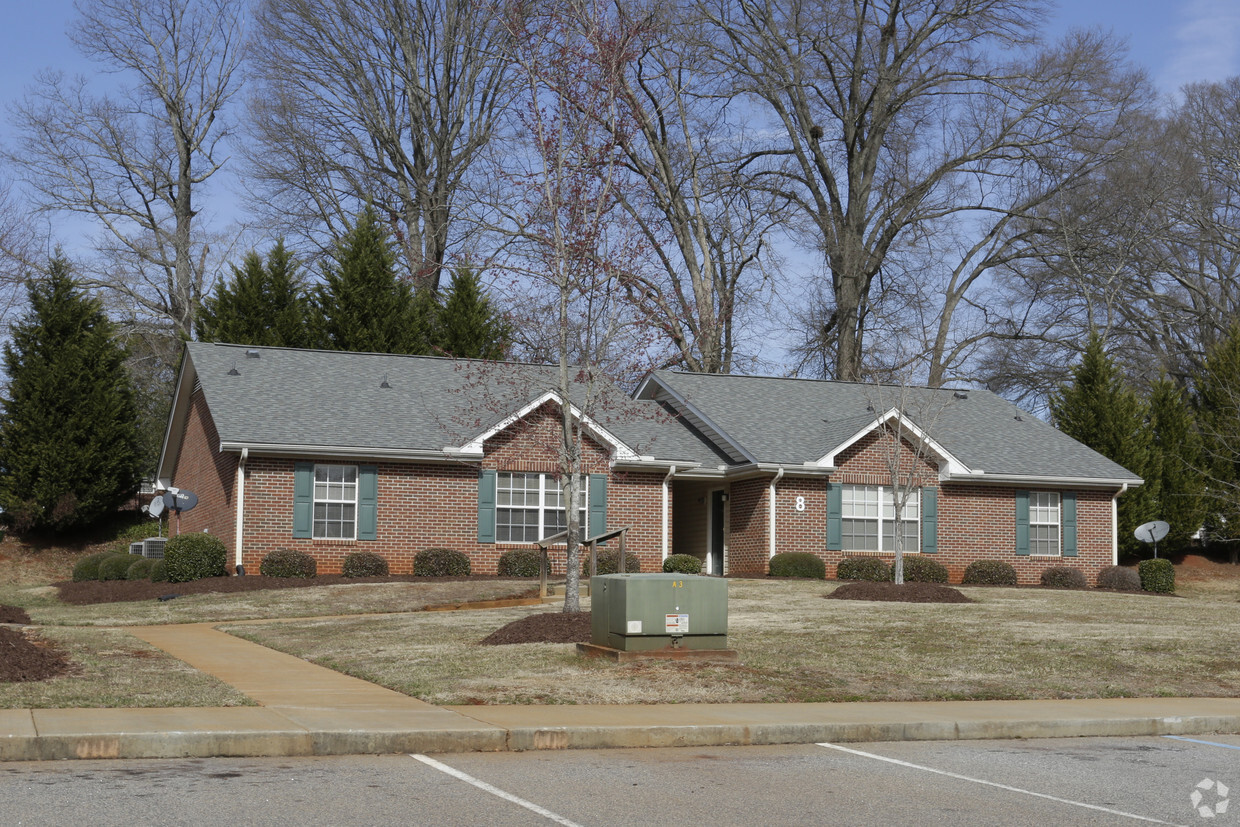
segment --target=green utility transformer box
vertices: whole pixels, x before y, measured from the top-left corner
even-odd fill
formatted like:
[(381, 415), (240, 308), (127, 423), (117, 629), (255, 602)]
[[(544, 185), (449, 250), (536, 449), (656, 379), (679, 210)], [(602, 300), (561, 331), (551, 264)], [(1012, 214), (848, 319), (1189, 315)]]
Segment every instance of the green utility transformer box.
[(624, 651), (647, 651), (670, 648), (701, 649), (727, 649), (727, 582), (721, 578), (667, 573), (595, 575), (590, 581), (592, 608), (592, 644)]

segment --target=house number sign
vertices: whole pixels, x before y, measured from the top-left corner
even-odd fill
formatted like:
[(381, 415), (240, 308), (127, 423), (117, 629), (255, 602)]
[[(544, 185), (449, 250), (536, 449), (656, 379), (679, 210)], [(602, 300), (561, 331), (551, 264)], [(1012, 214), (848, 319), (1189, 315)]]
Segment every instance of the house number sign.
[(806, 505), (804, 496), (797, 496), (795, 500), (795, 511), (801, 512), (805, 511)]

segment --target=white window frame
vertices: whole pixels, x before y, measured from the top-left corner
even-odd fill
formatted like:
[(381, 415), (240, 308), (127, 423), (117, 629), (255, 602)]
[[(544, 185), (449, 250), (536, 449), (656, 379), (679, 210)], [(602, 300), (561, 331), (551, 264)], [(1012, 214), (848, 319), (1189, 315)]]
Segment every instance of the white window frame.
[[(564, 530), (557, 522), (550, 522), (558, 513), (566, 514), (562, 504), (562, 489), (559, 481), (553, 474), (534, 472), (509, 472), (499, 471), (496, 476), (495, 538), (497, 543), (516, 544), (533, 544), (538, 540)], [(588, 537), (588, 478), (583, 475), (580, 479), (580, 499), (579, 518), (583, 536)], [(515, 523), (503, 520), (506, 512), (519, 512), (533, 516), (533, 522)], [(525, 502), (513, 505), (513, 494), (522, 494)], [(513, 483), (519, 477), (523, 483), (522, 487), (514, 487)], [(525, 486), (536, 477), (537, 487)], [(530, 528), (534, 528), (534, 537), (526, 539)], [(520, 535), (514, 539), (514, 532)], [(532, 496), (534, 503), (528, 502)]]
[[(895, 520), (894, 487), (844, 483), (841, 492), (841, 545), (843, 550), (876, 553), (894, 553), (894, 531), (899, 527), (914, 526), (912, 542), (906, 542), (902, 552), (907, 553), (921, 553), (921, 488), (911, 492), (904, 506), (903, 515), (900, 520)], [(856, 523), (873, 525), (873, 531), (865, 531), (862, 536), (867, 540), (873, 536), (875, 548), (861, 547), (849, 544), (853, 537), (859, 536), (855, 530), (849, 531)]]
[[(337, 464), (316, 464), (314, 468), (312, 504), (312, 538), (318, 540), (355, 540), (357, 533), (359, 485), (359, 470), (357, 465)], [(337, 526), (338, 534), (331, 533), (331, 526)], [(333, 480), (333, 474), (340, 478)], [(336, 516), (330, 516), (334, 511)]]
[(1062, 557), (1062, 500), (1058, 492), (1050, 491), (1030, 491), (1029, 496), (1029, 551), (1031, 556), (1052, 557)]

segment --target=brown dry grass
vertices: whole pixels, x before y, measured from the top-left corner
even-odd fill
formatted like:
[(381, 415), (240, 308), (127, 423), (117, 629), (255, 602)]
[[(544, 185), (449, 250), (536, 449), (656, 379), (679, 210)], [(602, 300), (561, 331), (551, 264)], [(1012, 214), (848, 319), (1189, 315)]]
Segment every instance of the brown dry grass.
[(475, 642), (531, 609), (254, 625), (229, 630), (243, 636), (435, 703), (656, 703), (1101, 697), (1178, 695), (1240, 696), (1240, 664), (1234, 659), (1234, 641), (1240, 637), (1240, 579), (1231, 577), (1229, 586), (1215, 585), (1205, 594), (1188, 599), (1137, 594), (1032, 589), (962, 588), (976, 603), (959, 605), (883, 603), (823, 600), (835, 584), (782, 581), (731, 581), (729, 641), (742, 657), (740, 667), (650, 663), (620, 667), (577, 658), (573, 645), (539, 644), (489, 647)]
[(206, 707), (254, 705), (252, 701), (233, 688), (192, 668), (158, 649), (121, 631), (105, 629), (57, 629), (41, 629), (38, 636), (67, 654), (74, 665), (68, 674), (44, 681), (0, 684), (0, 708), (19, 709), (35, 708)]

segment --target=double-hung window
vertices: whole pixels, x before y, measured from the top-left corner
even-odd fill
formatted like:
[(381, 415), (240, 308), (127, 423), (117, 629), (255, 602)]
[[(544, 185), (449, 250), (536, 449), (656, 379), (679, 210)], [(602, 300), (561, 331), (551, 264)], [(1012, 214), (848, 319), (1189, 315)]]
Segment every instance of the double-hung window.
[(358, 466), (317, 464), (314, 469), (313, 518), (313, 539), (356, 539), (358, 490)]
[[(533, 542), (567, 529), (567, 518), (560, 482), (554, 475), (538, 473), (499, 472), (496, 476), (495, 540), (499, 542)], [(579, 522), (586, 534), (587, 479), (583, 476), (579, 481)]]
[(1060, 556), (1060, 537), (1061, 515), (1059, 494), (1055, 492), (1034, 491), (1029, 493), (1029, 550), (1032, 555), (1053, 556)]
[(896, 515), (894, 490), (890, 487), (846, 484), (841, 487), (841, 537), (843, 549), (857, 551), (894, 551), (896, 532), (900, 534), (903, 552), (920, 552), (920, 489), (910, 492), (898, 520)]

